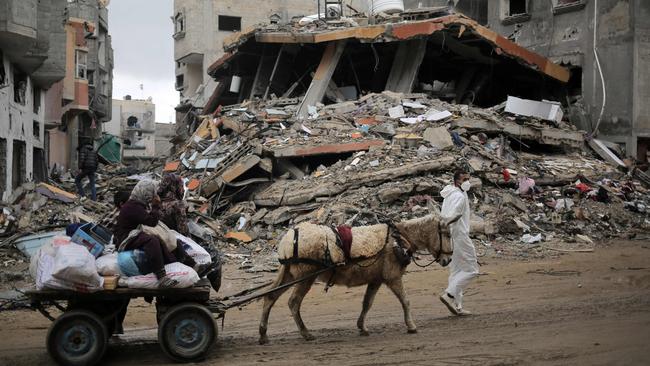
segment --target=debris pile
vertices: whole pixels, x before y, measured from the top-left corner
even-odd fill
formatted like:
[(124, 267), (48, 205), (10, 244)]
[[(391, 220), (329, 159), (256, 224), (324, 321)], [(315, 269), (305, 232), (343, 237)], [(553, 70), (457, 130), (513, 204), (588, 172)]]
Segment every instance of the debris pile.
[(273, 250), (273, 245), (287, 227), (306, 220), (322, 224), (372, 224), (385, 217), (398, 220), (424, 215), (440, 206), (440, 189), (451, 182), (454, 169), (466, 169), (472, 174), (473, 235), (491, 248), (506, 254), (527, 250), (537, 242), (582, 242), (631, 235), (650, 226), (646, 210), (649, 200), (646, 187), (622, 171), (599, 159), (585, 148), (584, 134), (560, 119), (545, 119), (508, 113), (508, 103), (488, 109), (450, 104), (419, 93), (404, 94), (388, 92), (364, 95), (359, 100), (312, 107), (306, 120), (294, 117), (299, 101), (278, 99), (242, 103), (221, 109), (218, 116), (205, 116), (196, 132), (164, 169), (186, 177), (194, 212), (203, 220), (207, 216), (216, 220), (220, 237), (238, 248), (255, 252)]

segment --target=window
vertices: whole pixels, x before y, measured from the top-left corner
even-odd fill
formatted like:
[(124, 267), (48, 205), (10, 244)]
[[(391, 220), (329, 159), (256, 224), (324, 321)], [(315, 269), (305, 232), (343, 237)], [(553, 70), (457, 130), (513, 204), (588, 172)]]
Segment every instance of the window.
[(526, 0), (510, 0), (509, 2), (508, 15), (510, 16), (514, 16), (518, 15), (527, 14), (527, 11)]
[(186, 26), (185, 21), (185, 16), (183, 12), (179, 12), (173, 17), (174, 25), (174, 38), (180, 38), (184, 37), (185, 33)]
[(79, 79), (87, 79), (87, 51), (77, 50), (76, 53), (76, 78)]
[(136, 127), (138, 123), (138, 118), (134, 116), (131, 116), (127, 118), (127, 126), (131, 128), (136, 128)]
[(27, 79), (27, 75), (20, 71), (14, 64), (13, 68), (14, 98), (14, 102), (23, 105), (27, 104), (26, 103)]
[(93, 70), (88, 70), (87, 73), (88, 85), (92, 87), (96, 86), (95, 85), (95, 71)]
[(33, 114), (38, 114), (41, 106), (41, 89), (38, 87), (33, 85), (32, 88), (33, 109)]
[(553, 14), (560, 14), (564, 13), (583, 9), (586, 5), (586, 0), (552, 0), (553, 4)]
[(235, 32), (241, 30), (241, 17), (225, 16), (218, 16), (218, 31), (228, 31)]
[(176, 84), (175, 86), (176, 90), (182, 90), (184, 87), (184, 75), (182, 74), (176, 76)]
[(37, 121), (33, 121), (33, 137), (37, 139), (38, 140), (40, 140), (40, 123)]
[(524, 22), (530, 20), (531, 16), (528, 12), (528, 0), (501, 0), (500, 7), (501, 22), (505, 25)]

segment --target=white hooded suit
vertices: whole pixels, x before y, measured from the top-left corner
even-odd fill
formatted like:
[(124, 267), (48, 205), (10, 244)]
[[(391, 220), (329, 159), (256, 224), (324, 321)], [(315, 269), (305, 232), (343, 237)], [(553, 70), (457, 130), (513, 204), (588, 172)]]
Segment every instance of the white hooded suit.
[(449, 225), (453, 250), (452, 260), (449, 266), (450, 270), (449, 281), (446, 291), (449, 295), (453, 296), (456, 303), (457, 308), (462, 309), (462, 301), (463, 291), (471, 280), (478, 275), (479, 270), (475, 248), (469, 236), (470, 228), (470, 218), (469, 199), (467, 193), (453, 185), (448, 185), (442, 190), (441, 195), (444, 199), (441, 212), (442, 220), (448, 222), (460, 215), (460, 219)]

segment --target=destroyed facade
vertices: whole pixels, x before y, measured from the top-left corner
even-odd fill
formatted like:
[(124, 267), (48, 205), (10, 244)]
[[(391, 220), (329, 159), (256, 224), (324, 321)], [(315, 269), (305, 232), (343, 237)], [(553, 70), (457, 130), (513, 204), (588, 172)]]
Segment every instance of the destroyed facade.
[(223, 41), (237, 32), (258, 24), (267, 22), (272, 18), (286, 23), (293, 16), (315, 13), (317, 5), (315, 1), (295, 0), (267, 0), (263, 2), (263, 7), (259, 0), (174, 0), (174, 14), (172, 18), (174, 25), (174, 54), (176, 82), (176, 89), (180, 94), (181, 100), (185, 107), (178, 113), (177, 123), (184, 119), (188, 109), (195, 107), (202, 107), (215, 89), (216, 83), (208, 77), (206, 72), (211, 63), (223, 55)]
[(113, 54), (110, 36), (108, 32), (108, 10), (105, 5), (108, 1), (86, 0), (67, 1), (63, 27), (65, 34), (60, 50), (65, 50), (65, 77), (53, 85), (45, 94), (46, 125), (49, 150), (47, 160), (49, 168), (61, 172), (77, 168), (77, 147), (87, 143), (92, 144), (102, 137), (102, 124), (111, 120), (112, 106)]
[[(129, 165), (140, 166), (147, 166), (151, 160), (156, 158), (156, 140), (155, 105), (151, 99), (145, 100), (133, 99), (130, 95), (126, 95), (123, 100), (113, 100), (113, 117), (111, 121), (105, 124), (105, 133), (109, 135), (117, 137), (121, 143), (121, 152), (119, 161)], [(101, 150), (100, 154), (104, 155)]]
[(569, 120), (579, 128), (591, 133), (597, 128), (597, 138), (621, 144), (625, 149), (624, 156), (635, 158), (647, 166), (647, 152), (650, 145), (650, 107), (647, 102), (650, 91), (650, 45), (648, 38), (650, 31), (650, 2), (639, 0), (600, 0), (594, 1), (576, 0), (530, 1), (522, 0), (488, 1), (488, 23), (491, 29), (509, 38), (524, 47), (547, 57), (571, 70), (571, 76), (563, 104), (569, 103)]
[(0, 199), (4, 199), (16, 188), (25, 182), (33, 180), (41, 181), (47, 178), (46, 141), (44, 97), (45, 91), (56, 81), (65, 76), (65, 52), (63, 42), (65, 35), (61, 25), (66, 4), (65, 0), (38, 1), (9, 0), (0, 2)]

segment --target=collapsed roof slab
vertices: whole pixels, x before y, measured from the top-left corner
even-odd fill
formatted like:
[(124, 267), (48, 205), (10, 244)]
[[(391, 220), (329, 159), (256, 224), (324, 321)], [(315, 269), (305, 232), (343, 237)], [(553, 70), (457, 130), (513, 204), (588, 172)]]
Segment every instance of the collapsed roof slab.
[[(349, 39), (356, 39), (362, 42), (388, 42), (403, 41), (419, 37), (428, 36), (438, 32), (450, 33), (458, 38), (478, 40), (489, 43), (498, 55), (515, 59), (521, 64), (562, 82), (568, 82), (570, 75), (569, 70), (536, 53), (529, 51), (495, 32), (460, 14), (456, 14), (420, 21), (410, 21), (394, 24), (390, 23), (378, 25), (353, 27), (351, 28), (300, 33), (296, 32), (270, 32), (258, 31), (255, 36), (256, 41), (260, 43), (299, 43), (303, 44), (318, 43)], [(250, 33), (245, 35), (250, 38)], [(223, 47), (228, 48), (228, 44)]]
[(584, 145), (584, 131), (573, 131), (543, 126), (525, 125), (521, 125), (515, 122), (503, 120), (498, 123), (493, 121), (460, 118), (451, 122), (451, 128), (462, 128), (472, 132), (504, 133), (508, 135), (522, 140), (531, 141), (535, 141), (541, 144), (553, 146), (564, 146), (572, 148), (582, 148)]
[(312, 156), (335, 154), (342, 154), (368, 150), (372, 147), (383, 146), (386, 142), (383, 140), (365, 140), (367, 141), (340, 143), (320, 144), (293, 146), (272, 149), (272, 155), (276, 158), (307, 157)]

